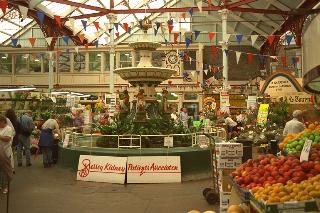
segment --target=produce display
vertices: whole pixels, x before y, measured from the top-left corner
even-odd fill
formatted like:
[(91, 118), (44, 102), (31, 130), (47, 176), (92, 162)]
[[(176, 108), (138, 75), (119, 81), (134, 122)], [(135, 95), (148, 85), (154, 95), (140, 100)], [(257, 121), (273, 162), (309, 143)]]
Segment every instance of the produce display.
[(259, 201), (263, 201), (267, 203), (272, 203), (292, 201), (302, 201), (309, 200), (313, 198), (320, 198), (320, 174), (310, 178), (299, 183), (295, 183), (290, 179), (285, 185), (281, 183), (272, 184), (267, 184), (263, 187), (258, 187), (252, 190), (255, 198)]
[(313, 124), (311, 124), (302, 132), (298, 134), (288, 134), (279, 145), (280, 150), (285, 150), (288, 155), (299, 153), (303, 148), (304, 144), (307, 139), (312, 140), (312, 145), (315, 145), (320, 144), (320, 125), (317, 123)]
[(256, 187), (261, 187), (266, 185), (266, 184), (270, 185), (278, 183), (286, 184), (289, 180), (294, 183), (299, 183), (302, 181), (320, 174), (320, 145), (315, 145), (317, 146), (312, 147), (309, 154), (309, 161), (300, 162), (297, 156), (287, 156), (289, 157), (282, 156), (276, 157), (270, 154), (258, 157), (258, 159), (250, 159), (239, 167), (237, 170), (232, 173), (232, 176), (236, 182), (241, 188), (252, 189)]

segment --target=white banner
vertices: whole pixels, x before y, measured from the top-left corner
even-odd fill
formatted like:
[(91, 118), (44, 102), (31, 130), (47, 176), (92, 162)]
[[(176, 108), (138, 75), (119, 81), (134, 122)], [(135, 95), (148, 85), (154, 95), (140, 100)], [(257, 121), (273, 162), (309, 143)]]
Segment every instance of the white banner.
[(164, 183), (177, 182), (181, 182), (181, 171), (180, 156), (148, 156), (130, 157), (129, 155), (127, 165), (127, 183)]
[(126, 169), (127, 157), (121, 157), (101, 156), (81, 155), (79, 158), (78, 170), (77, 175), (77, 180), (85, 181), (102, 182), (115, 183), (124, 184), (125, 180)]
[(229, 102), (229, 93), (226, 91), (221, 91), (220, 94), (220, 110), (223, 112), (229, 112), (230, 103)]

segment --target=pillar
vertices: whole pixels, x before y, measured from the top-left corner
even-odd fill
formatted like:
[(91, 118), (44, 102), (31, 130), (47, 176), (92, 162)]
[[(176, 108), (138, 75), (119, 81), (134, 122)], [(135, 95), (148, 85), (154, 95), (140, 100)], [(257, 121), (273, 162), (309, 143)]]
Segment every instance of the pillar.
[(49, 73), (48, 78), (49, 92), (53, 89), (54, 75), (53, 70), (54, 60), (53, 62), (54, 56), (54, 55), (52, 51), (50, 51), (49, 54)]
[(180, 111), (180, 110), (183, 106), (183, 93), (178, 93), (178, 101), (179, 101), (178, 105), (178, 109), (177, 109), (179, 113)]
[(114, 92), (114, 72), (115, 64), (114, 60), (115, 52), (114, 33), (114, 24), (116, 20), (116, 15), (112, 14), (108, 14), (107, 17), (109, 20), (110, 26), (112, 30), (110, 34), (110, 40), (109, 44), (110, 48), (110, 64), (109, 81), (109, 90), (110, 94), (113, 94)]
[(222, 40), (220, 43), (222, 47), (223, 66), (223, 89), (226, 90), (227, 90), (228, 86), (228, 56), (226, 56), (225, 51), (226, 50), (228, 49), (227, 26), (227, 17), (229, 12), (228, 9), (223, 9), (218, 11), (221, 16), (222, 20)]

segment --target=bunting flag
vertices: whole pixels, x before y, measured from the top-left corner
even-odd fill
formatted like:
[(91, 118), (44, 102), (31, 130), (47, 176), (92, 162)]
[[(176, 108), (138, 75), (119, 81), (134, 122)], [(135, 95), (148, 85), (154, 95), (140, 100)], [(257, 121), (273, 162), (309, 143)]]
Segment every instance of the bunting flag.
[(106, 22), (105, 24), (104, 22), (105, 30), (107, 31), (108, 30), (110, 25), (108, 25), (110, 24)]
[(95, 46), (97, 49), (99, 45), (99, 41), (97, 39), (95, 42)]
[(77, 45), (75, 48), (75, 52), (78, 53), (79, 53), (79, 47)]
[(174, 33), (174, 43), (177, 44), (178, 42), (179, 33)]
[(260, 35), (251, 35), (251, 39), (252, 45), (253, 47), (256, 41), (259, 36)]
[(160, 22), (156, 22), (157, 31), (160, 27), (161, 25), (161, 23)]
[(202, 12), (202, 0), (201, 0), (197, 2), (197, 6), (200, 12)]
[(168, 41), (165, 37), (164, 39), (165, 44), (167, 47), (168, 43)]
[(271, 45), (272, 45), (273, 42), (275, 38), (275, 35), (268, 35), (267, 39), (270, 46)]
[(217, 50), (218, 49), (214, 46), (211, 47), (213, 57), (216, 57)]
[[(182, 13), (181, 16), (184, 20), (185, 22), (186, 20), (186, 13)], [(179, 23), (179, 20), (178, 21)]]
[(4, 16), (6, 14), (7, 4), (7, 0), (1, 0), (0, 2), (0, 6)]
[(283, 66), (286, 66), (286, 57), (287, 56), (283, 55), (281, 57), (281, 62)]
[(19, 10), (23, 19), (26, 19), (27, 17), (28, 12), (28, 8), (23, 6), (18, 5)]
[(291, 59), (291, 63), (292, 65), (296, 65), (297, 63), (297, 58), (296, 57), (292, 57)]
[(68, 45), (69, 37), (67, 36), (62, 36), (62, 38), (66, 45)]
[(36, 13), (41, 25), (43, 25), (44, 20), (44, 16), (45, 17), (43, 12), (39, 11), (36, 12)]
[(227, 57), (229, 53), (229, 49), (224, 49), (224, 52)]
[(203, 70), (206, 75), (208, 74), (208, 70), (206, 69)]
[(128, 33), (128, 26), (129, 28), (128, 23), (123, 23), (123, 27), (126, 33), (127, 31)]
[[(196, 72), (197, 71), (192, 70), (194, 71), (191, 71), (191, 75), (194, 77)], [(192, 58), (190, 58), (190, 61), (192, 61)]]
[(224, 42), (228, 42), (231, 36), (231, 34), (226, 34), (226, 41)]
[(185, 39), (186, 47), (187, 48), (188, 48), (192, 42), (193, 41), (189, 38), (187, 38)]
[(119, 36), (119, 32), (116, 32), (115, 34), (118, 39), (120, 35)]
[(208, 32), (208, 36), (211, 43), (212, 41), (215, 36), (215, 32)]
[(265, 60), (265, 59), (264, 55), (260, 54), (258, 55), (260, 63), (260, 64), (264, 64)]
[(29, 41), (32, 47), (34, 47), (36, 39), (37, 38), (30, 37), (32, 38), (28, 38)]
[(108, 31), (110, 35), (113, 29), (111, 28), (109, 29), (108, 30)]
[(131, 34), (132, 27), (128, 27), (128, 33)]
[(235, 52), (236, 56), (236, 61), (238, 65), (239, 61), (239, 60), (241, 56), (241, 52), (237, 51)]
[(16, 38), (12, 38), (11, 40), (14, 47), (18, 46), (17, 45), (18, 39)]
[(99, 31), (100, 27), (99, 22), (94, 21), (93, 23), (97, 31)]
[(142, 30), (143, 24), (142, 20), (139, 21), (140, 27)]
[[(114, 26), (117, 31), (118, 31), (118, 23), (114, 23)], [(142, 21), (141, 23), (141, 29), (142, 27)]]
[(81, 22), (85, 31), (86, 31), (87, 25), (87, 21), (85, 20), (81, 20)]
[(199, 36), (200, 34), (200, 31), (194, 31), (195, 33), (195, 39), (196, 41)]
[(85, 38), (85, 35), (83, 34), (79, 34), (78, 36), (81, 42), (82, 44)]
[(248, 54), (247, 52), (247, 56), (248, 64), (251, 64), (253, 58), (253, 54), (249, 52)]
[(238, 43), (239, 45), (241, 43), (243, 36), (242, 34), (239, 34), (235, 35), (235, 36)]
[(53, 37), (46, 37), (45, 39), (48, 45), (50, 46), (53, 39)]
[(95, 32), (94, 35), (95, 33), (95, 38), (98, 39), (100, 38), (100, 32)]
[(168, 28), (170, 35), (173, 29), (173, 25), (168, 24)]
[(288, 45), (290, 45), (291, 42), (293, 38), (293, 35), (286, 35), (285, 38)]
[(189, 8), (188, 11), (188, 12), (190, 15), (191, 17), (193, 14), (193, 8)]
[(57, 23), (60, 28), (61, 26), (61, 17), (57, 15), (54, 15), (54, 18)]
[(159, 31), (155, 28), (153, 28), (154, 30), (154, 35), (156, 36), (158, 32)]
[(74, 28), (75, 24), (75, 19), (73, 18), (69, 18), (68, 20), (70, 24), (70, 26), (73, 32), (75, 32), (75, 26)]
[(131, 22), (131, 28), (132, 30), (135, 26), (135, 22)]
[(173, 19), (170, 19), (167, 21), (168, 25), (173, 25)]

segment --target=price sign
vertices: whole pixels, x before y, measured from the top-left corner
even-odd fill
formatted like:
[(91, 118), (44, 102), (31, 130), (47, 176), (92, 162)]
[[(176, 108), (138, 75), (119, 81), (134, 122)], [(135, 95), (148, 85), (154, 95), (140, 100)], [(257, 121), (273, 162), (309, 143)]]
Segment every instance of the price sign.
[(304, 161), (308, 161), (310, 149), (312, 144), (312, 140), (306, 140), (304, 144), (304, 146), (301, 153), (300, 158), (300, 162)]
[(66, 134), (63, 142), (63, 147), (66, 148), (68, 146), (70, 137), (70, 134)]
[(164, 146), (169, 147), (173, 147), (173, 137), (164, 137)]

